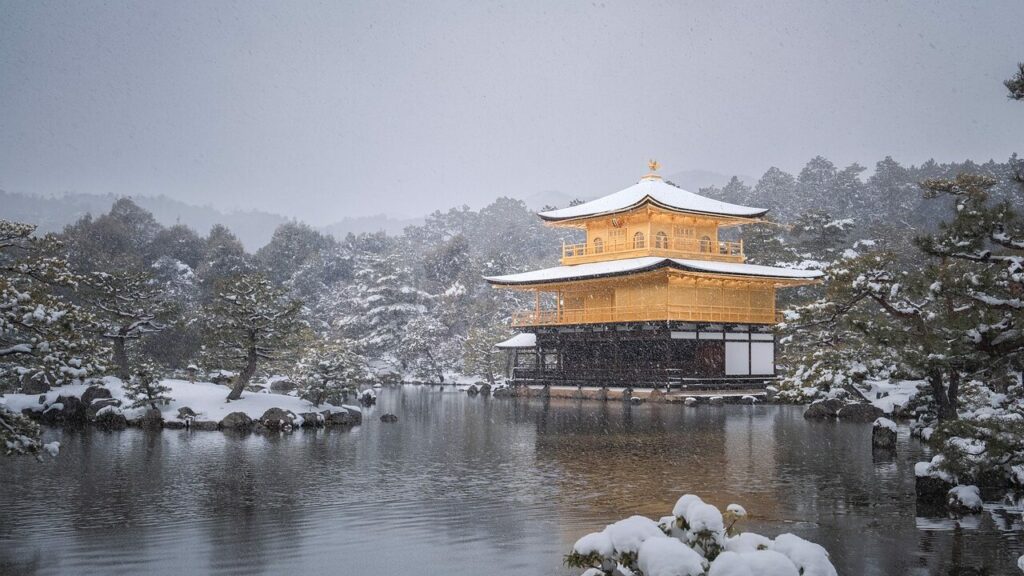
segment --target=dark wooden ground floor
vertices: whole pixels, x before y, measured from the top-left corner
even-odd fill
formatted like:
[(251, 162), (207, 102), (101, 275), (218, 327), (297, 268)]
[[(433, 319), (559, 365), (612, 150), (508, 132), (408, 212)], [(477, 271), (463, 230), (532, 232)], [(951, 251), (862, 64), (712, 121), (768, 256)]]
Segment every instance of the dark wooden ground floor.
[(702, 324), (668, 321), (662, 322), (599, 324), (535, 328), (536, 344), (533, 348), (518, 348), (511, 353), (511, 375), (514, 382), (565, 385), (694, 388), (740, 388), (763, 387), (775, 378), (775, 338), (770, 325)]

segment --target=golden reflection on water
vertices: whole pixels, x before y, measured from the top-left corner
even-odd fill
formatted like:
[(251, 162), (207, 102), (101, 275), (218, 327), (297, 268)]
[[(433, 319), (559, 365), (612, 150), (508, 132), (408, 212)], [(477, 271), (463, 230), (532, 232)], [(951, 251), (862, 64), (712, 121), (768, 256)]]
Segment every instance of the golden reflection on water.
[(773, 515), (778, 495), (775, 489), (764, 490), (763, 484), (777, 469), (774, 418), (747, 414), (710, 407), (695, 409), (654, 404), (638, 406), (608, 402), (595, 414), (594, 408), (579, 401), (552, 399), (548, 408), (539, 414), (536, 447), (538, 461), (556, 466), (563, 472), (557, 476), (558, 489), (553, 504), (563, 519), (563, 541), (570, 543), (583, 534), (603, 528), (607, 518), (623, 518), (637, 513), (656, 519), (670, 514), (674, 504), (681, 494), (693, 493), (723, 509), (730, 503), (740, 503), (755, 516)]

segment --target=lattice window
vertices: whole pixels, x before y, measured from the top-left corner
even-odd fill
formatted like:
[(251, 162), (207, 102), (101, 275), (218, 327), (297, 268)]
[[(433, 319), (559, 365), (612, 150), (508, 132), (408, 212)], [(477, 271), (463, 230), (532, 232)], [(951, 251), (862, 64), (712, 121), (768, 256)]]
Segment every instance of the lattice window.
[(669, 242), (668, 235), (663, 231), (658, 231), (655, 237), (655, 248), (664, 249), (669, 249)]
[(682, 225), (673, 225), (673, 236), (676, 238), (691, 239), (695, 237), (695, 232), (694, 228), (688, 226)]
[(645, 247), (645, 235), (641, 232), (636, 232), (633, 237), (633, 249), (640, 249)]

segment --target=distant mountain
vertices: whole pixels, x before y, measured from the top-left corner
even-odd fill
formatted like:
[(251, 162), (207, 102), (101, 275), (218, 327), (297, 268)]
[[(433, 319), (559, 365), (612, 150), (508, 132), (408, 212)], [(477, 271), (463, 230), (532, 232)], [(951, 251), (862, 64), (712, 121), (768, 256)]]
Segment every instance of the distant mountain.
[[(197, 206), (163, 196), (131, 196), (132, 200), (142, 208), (152, 213), (159, 223), (165, 226), (183, 223), (204, 236), (214, 224), (221, 224), (229, 228), (251, 252), (268, 243), (275, 229), (282, 224), (294, 220), (282, 215), (254, 210), (225, 212), (209, 206)], [(0, 218), (36, 224), (40, 233), (58, 232), (87, 214), (98, 215), (108, 212), (113, 203), (122, 196), (112, 194), (102, 195), (66, 193), (62, 195), (42, 196), (11, 193), (0, 190)], [(319, 229), (341, 240), (349, 233), (359, 234), (382, 231), (390, 235), (399, 235), (407, 226), (423, 224), (424, 218), (395, 219), (382, 214), (368, 217), (349, 217)]]
[(342, 239), (348, 234), (373, 233), (382, 231), (389, 235), (400, 235), (406, 227), (424, 224), (425, 218), (396, 219), (383, 214), (373, 216), (359, 217), (348, 217), (326, 226), (321, 227), (321, 230), (333, 236), (337, 239)]
[[(268, 243), (275, 229), (282, 224), (294, 220), (282, 215), (255, 210), (225, 212), (208, 205), (199, 206), (162, 196), (131, 196), (132, 200), (155, 216), (157, 221), (166, 226), (182, 223), (205, 235), (214, 224), (224, 224), (239, 238), (248, 250), (254, 251)], [(112, 204), (121, 196), (112, 194), (103, 195), (67, 193), (61, 195), (41, 196), (12, 193), (0, 190), (0, 218), (36, 224), (40, 233), (57, 232), (87, 214), (99, 215), (108, 212)], [(382, 214), (362, 217), (347, 217), (319, 229), (341, 240), (348, 234), (383, 232), (390, 235), (400, 235), (406, 227), (423, 224), (425, 218), (398, 219)], [(690, 170), (667, 175), (666, 179), (688, 190), (696, 192), (703, 188), (724, 186), (732, 177), (706, 170)], [(522, 198), (530, 209), (538, 211), (545, 206), (567, 207), (573, 199), (588, 201), (595, 197), (577, 197), (555, 190), (544, 190)], [(752, 186), (757, 180), (740, 175), (741, 180)]]
[[(678, 186), (695, 193), (704, 188), (713, 187), (724, 187), (733, 176), (705, 170), (687, 170), (664, 176), (666, 180), (670, 181)], [(738, 178), (749, 186), (757, 184), (758, 178), (742, 175), (737, 175)]]
[[(210, 206), (196, 206), (163, 196), (131, 196), (132, 200), (141, 207), (152, 213), (157, 221), (166, 226), (182, 223), (205, 235), (214, 224), (223, 224), (233, 231), (249, 250), (255, 250), (267, 243), (278, 226), (290, 220), (280, 215), (258, 211), (241, 211), (223, 212)], [(40, 233), (58, 232), (87, 214), (98, 215), (108, 212), (113, 203), (121, 196), (115, 195), (68, 194), (49, 196), (41, 196), (18, 194), (0, 191), (0, 218), (36, 224)]]

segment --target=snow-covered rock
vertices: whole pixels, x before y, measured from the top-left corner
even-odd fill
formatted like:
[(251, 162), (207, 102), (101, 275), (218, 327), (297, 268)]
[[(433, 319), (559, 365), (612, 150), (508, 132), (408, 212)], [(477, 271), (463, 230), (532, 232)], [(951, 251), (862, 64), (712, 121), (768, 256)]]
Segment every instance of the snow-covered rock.
[(973, 513), (981, 511), (983, 507), (983, 502), (981, 498), (979, 488), (973, 485), (959, 485), (950, 489), (947, 494), (947, 502), (951, 510), (958, 513)]
[(880, 408), (868, 403), (845, 404), (837, 413), (837, 417), (843, 420), (854, 422), (872, 422), (884, 414)]
[(771, 549), (783, 554), (793, 562), (802, 576), (837, 576), (837, 572), (831, 563), (827, 551), (820, 545), (810, 542), (792, 534), (782, 534), (774, 539)]
[(724, 545), (724, 549), (730, 551), (739, 553), (755, 551), (759, 549), (767, 549), (772, 543), (771, 539), (755, 533), (745, 532), (732, 537), (727, 538)]
[(915, 464), (915, 488), (918, 500), (938, 504), (945, 504), (949, 490), (956, 484), (956, 478), (941, 468), (946, 459), (941, 454), (934, 456), (930, 462), (919, 462)]
[[(582, 574), (598, 574), (613, 573), (626, 575), (641, 573), (648, 576), (837, 576), (825, 548), (790, 534), (784, 534), (773, 540), (750, 532), (729, 536), (721, 513), (715, 506), (705, 503), (698, 495), (688, 494), (679, 498), (673, 509), (673, 515), (662, 518), (659, 524), (641, 516), (634, 516), (607, 526), (603, 531), (586, 535), (577, 541), (567, 559), (568, 565), (588, 570)], [(746, 509), (733, 503), (727, 509), (728, 517), (738, 520), (746, 515)]]
[(609, 533), (605, 531), (591, 533), (584, 536), (577, 540), (573, 547), (573, 551), (581, 555), (587, 555), (595, 553), (604, 556), (612, 556), (615, 551)]
[(872, 443), (873, 447), (883, 449), (895, 449), (897, 438), (897, 427), (894, 421), (887, 418), (882, 417), (876, 419), (873, 424), (872, 431)]
[(227, 415), (219, 422), (219, 427), (222, 429), (235, 430), (249, 430), (253, 425), (253, 419), (249, 417), (246, 413), (238, 411), (239, 412), (233, 412)]
[[(359, 423), (359, 408), (352, 406), (337, 406), (325, 403), (315, 407), (308, 401), (295, 396), (270, 393), (245, 393), (241, 399), (226, 402), (228, 389), (223, 386), (207, 382), (192, 383), (186, 380), (167, 379), (160, 382), (169, 388), (168, 395), (173, 399), (168, 404), (160, 406), (159, 413), (164, 421), (184, 422), (181, 413), (194, 420), (190, 425), (193, 430), (206, 429), (216, 429), (219, 422), (233, 412), (241, 412), (253, 419), (258, 419), (273, 407), (296, 414), (308, 412), (326, 412), (331, 415), (341, 413), (340, 419), (347, 425)], [(25, 409), (45, 414), (43, 422), (64, 423), (66, 410), (68, 418), (86, 420), (86, 408), (80, 398), (89, 388), (84, 384), (75, 384), (54, 388), (43, 395), (43, 403), (39, 402), (40, 395), (8, 394), (2, 397), (5, 404), (12, 410), (19, 412)], [(125, 399), (124, 386), (118, 378), (106, 377), (103, 381), (103, 387), (110, 392), (111, 398), (94, 398), (91, 408), (97, 410), (106, 405), (119, 406)], [(137, 421), (147, 412), (144, 407), (122, 410), (128, 421)]]
[(638, 552), (641, 544), (649, 538), (662, 538), (667, 537), (657, 523), (646, 517), (635, 515), (609, 525), (606, 529), (613, 546), (618, 553), (627, 552)]
[(644, 576), (700, 576), (705, 573), (707, 562), (702, 556), (680, 541), (672, 538), (663, 537), (661, 538), (648, 538), (640, 545), (637, 561), (637, 567), (643, 572)]
[(740, 553), (727, 551), (719, 555), (711, 565), (708, 576), (800, 576), (799, 570), (789, 558), (778, 552), (770, 550), (754, 550)]

